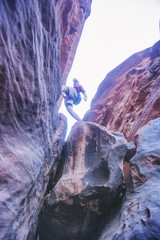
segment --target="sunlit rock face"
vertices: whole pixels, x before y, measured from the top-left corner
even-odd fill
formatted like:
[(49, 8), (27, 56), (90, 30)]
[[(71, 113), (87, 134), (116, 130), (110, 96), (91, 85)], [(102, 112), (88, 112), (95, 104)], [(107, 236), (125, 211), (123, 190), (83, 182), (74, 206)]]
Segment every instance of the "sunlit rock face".
[(1, 211), (0, 222), (0, 239), (13, 240), (34, 239), (38, 214), (42, 206), (43, 198), (47, 188), (52, 187), (61, 152), (66, 130), (66, 120), (63, 115), (58, 115), (57, 102), (60, 96), (62, 81), (62, 73), (67, 72), (67, 65), (71, 65), (76, 48), (85, 19), (89, 14), (91, 1), (55, 1), (51, 0), (47, 1), (41, 0), (37, 1), (7, 0), (0, 2), (0, 47), (1, 51), (0, 58), (0, 173), (0, 207)]
[(86, 121), (93, 121), (100, 124), (105, 126), (113, 131), (123, 132), (127, 140), (129, 141), (133, 140), (136, 132), (140, 127), (144, 126), (147, 122), (160, 116), (160, 76), (159, 78), (160, 70), (160, 40), (152, 47), (140, 52), (133, 55), (121, 64), (108, 74), (104, 80), (100, 85), (94, 98), (91, 104), (91, 108), (85, 116), (84, 119)]
[(76, 50), (83, 28), (85, 22), (88, 16), (90, 15), (91, 7), (92, 0), (55, 0), (56, 7), (57, 17), (59, 24), (60, 37), (61, 59), (62, 79), (63, 83), (66, 79), (71, 68), (75, 54)]
[(126, 199), (121, 209), (115, 216), (111, 216), (106, 225), (102, 233), (98, 239), (101, 240), (114, 240), (112, 239), (121, 240), (129, 240), (138, 239), (142, 240), (151, 239), (159, 240), (160, 238), (160, 195), (160, 118), (151, 121), (137, 132), (135, 137), (135, 141), (137, 146), (137, 151), (136, 155), (132, 158), (130, 162), (131, 166), (130, 178), (132, 185), (126, 196)]
[(123, 180), (123, 162), (127, 147), (127, 143), (123, 136), (123, 134), (110, 132), (104, 127), (94, 123), (86, 122), (88, 123), (78, 122), (72, 129), (72, 131), (66, 143), (61, 160), (64, 165), (62, 176), (56, 185), (46, 198), (44, 206), (40, 216), (39, 233), (40, 240), (48, 240), (53, 239), (58, 240), (83, 239), (97, 239), (100, 227), (107, 215), (113, 214), (120, 203), (123, 195), (121, 191)]

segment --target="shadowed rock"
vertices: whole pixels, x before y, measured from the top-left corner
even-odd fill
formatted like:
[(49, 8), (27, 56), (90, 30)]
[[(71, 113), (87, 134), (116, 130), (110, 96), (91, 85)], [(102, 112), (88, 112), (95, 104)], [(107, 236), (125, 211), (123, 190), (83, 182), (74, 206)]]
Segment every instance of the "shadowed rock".
[(134, 142), (132, 141), (128, 143), (127, 146), (127, 152), (125, 156), (124, 161), (129, 162), (129, 161), (136, 153), (136, 146)]
[(160, 211), (160, 201), (159, 203), (160, 195), (160, 133), (160, 118), (151, 121), (137, 132), (135, 141), (137, 145), (137, 152), (135, 156), (130, 160), (131, 166), (131, 177), (133, 184), (131, 191), (128, 192), (126, 199), (120, 212), (114, 217), (111, 216), (106, 226), (101, 235), (102, 236), (97, 239), (102, 240), (114, 240), (112, 239), (121, 240), (131, 240), (135, 239), (144, 240), (149, 239), (160, 240), (160, 223), (159, 219)]
[(123, 181), (123, 161), (127, 148), (127, 144), (123, 136), (123, 134), (110, 132), (104, 127), (97, 124), (91, 123), (78, 122), (72, 129), (71, 133), (67, 141), (64, 152), (64, 168), (62, 176), (55, 187), (46, 198), (45, 205), (41, 213), (40, 218), (39, 230), (40, 234), (40, 239), (55, 239), (59, 240), (64, 239), (96, 239), (99, 226), (103, 221), (103, 219), (113, 205), (115, 201), (120, 202), (120, 191)]

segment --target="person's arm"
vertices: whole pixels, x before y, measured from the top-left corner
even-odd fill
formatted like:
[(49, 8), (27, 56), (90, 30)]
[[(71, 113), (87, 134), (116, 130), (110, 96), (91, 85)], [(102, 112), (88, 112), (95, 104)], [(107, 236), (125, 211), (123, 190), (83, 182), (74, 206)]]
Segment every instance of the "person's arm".
[(83, 92), (84, 97), (84, 101), (87, 101), (87, 94), (83, 87), (81, 85), (80, 87), (82, 94)]
[(85, 91), (83, 93), (84, 97), (84, 101), (87, 101), (87, 95)]
[(66, 95), (64, 92), (61, 92), (62, 95), (65, 99)]

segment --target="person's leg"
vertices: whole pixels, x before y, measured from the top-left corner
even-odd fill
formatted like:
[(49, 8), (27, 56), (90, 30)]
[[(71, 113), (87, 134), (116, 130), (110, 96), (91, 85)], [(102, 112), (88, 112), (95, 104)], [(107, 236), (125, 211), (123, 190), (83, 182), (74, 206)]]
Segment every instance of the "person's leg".
[(67, 110), (71, 115), (72, 117), (79, 121), (81, 121), (80, 117), (73, 111), (73, 106), (71, 105), (66, 105)]

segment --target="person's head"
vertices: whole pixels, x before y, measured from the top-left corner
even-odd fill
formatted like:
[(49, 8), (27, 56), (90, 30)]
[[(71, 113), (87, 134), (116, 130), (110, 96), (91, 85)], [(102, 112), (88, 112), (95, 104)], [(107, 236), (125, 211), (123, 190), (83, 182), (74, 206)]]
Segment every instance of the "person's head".
[(73, 80), (74, 86), (79, 86), (79, 82), (75, 77)]

